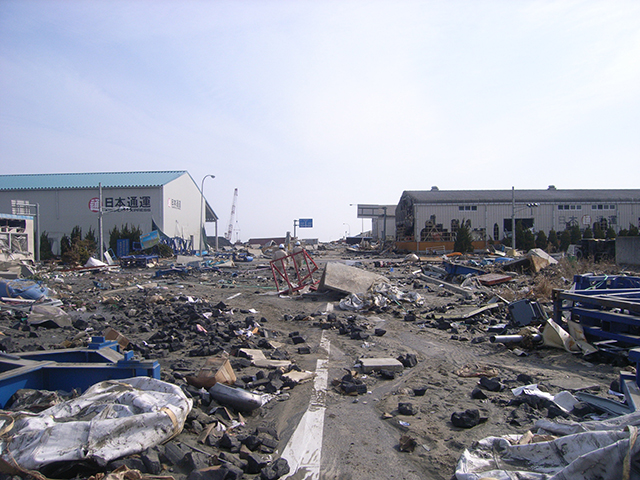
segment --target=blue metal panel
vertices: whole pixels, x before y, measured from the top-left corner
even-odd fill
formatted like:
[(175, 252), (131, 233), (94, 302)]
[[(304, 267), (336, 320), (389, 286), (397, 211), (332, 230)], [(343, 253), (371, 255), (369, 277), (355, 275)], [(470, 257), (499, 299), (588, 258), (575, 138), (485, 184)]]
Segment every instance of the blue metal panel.
[(129, 254), (130, 250), (130, 240), (128, 239), (118, 239), (117, 241), (116, 252), (117, 257), (120, 258)]
[(4, 408), (11, 397), (18, 389), (25, 388), (70, 391), (76, 389), (82, 391), (94, 384), (106, 380), (118, 380), (138, 376), (147, 376), (160, 379), (160, 365), (156, 362), (144, 362), (133, 360), (133, 352), (128, 352), (124, 355), (120, 354), (116, 342), (104, 341), (104, 337), (94, 337), (88, 348), (49, 351), (27, 352), (14, 355), (0, 354), (0, 408)]
[(186, 171), (149, 171), (145, 172), (115, 172), (93, 173), (42, 174), (0, 175), (0, 191), (13, 190), (45, 190), (98, 188), (99, 183), (105, 188), (148, 187), (156, 187), (164, 185), (187, 173)]
[(447, 262), (443, 262), (443, 267), (449, 274), (454, 275), (466, 275), (470, 274), (475, 275), (483, 275), (487, 273), (487, 272), (481, 269), (459, 264)]
[(626, 276), (612, 276), (602, 275), (598, 276), (590, 275), (575, 275), (574, 278), (575, 290), (608, 289), (606, 290), (617, 289), (640, 288), (640, 277)]
[(299, 228), (312, 228), (313, 226), (313, 219), (299, 219), (298, 224)]

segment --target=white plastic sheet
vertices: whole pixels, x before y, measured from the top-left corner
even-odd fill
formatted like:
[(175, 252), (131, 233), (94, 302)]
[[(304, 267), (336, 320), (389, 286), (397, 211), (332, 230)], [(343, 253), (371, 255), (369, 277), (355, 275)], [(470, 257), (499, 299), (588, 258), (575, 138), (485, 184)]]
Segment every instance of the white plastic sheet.
[(640, 479), (640, 443), (637, 439), (637, 428), (640, 424), (640, 411), (608, 420), (578, 423), (572, 422), (557, 423), (546, 420), (539, 420), (536, 424), (542, 434), (561, 435), (553, 440), (517, 445), (520, 436), (489, 437), (480, 441), (470, 450), (465, 450), (459, 460), (455, 475), (457, 480), (478, 480), (485, 477), (490, 477), (500, 480), (573, 480), (577, 479), (592, 480), (601, 480)]
[(13, 427), (0, 441), (0, 454), (6, 459), (13, 459), (22, 467), (28, 469), (38, 469), (55, 462), (93, 461), (102, 466), (115, 459), (141, 451), (170, 439), (182, 430), (187, 415), (192, 407), (192, 400), (188, 399), (179, 387), (156, 379), (145, 377), (136, 377), (118, 381), (105, 381), (94, 385), (79, 397), (57, 405), (37, 414), (20, 413)]
[(390, 302), (406, 302), (415, 304), (417, 306), (421, 306), (425, 303), (422, 296), (415, 292), (403, 292), (396, 287), (384, 282), (375, 282), (365, 294), (351, 294), (341, 300), (338, 306), (343, 310), (356, 311), (366, 309), (373, 307), (386, 307)]

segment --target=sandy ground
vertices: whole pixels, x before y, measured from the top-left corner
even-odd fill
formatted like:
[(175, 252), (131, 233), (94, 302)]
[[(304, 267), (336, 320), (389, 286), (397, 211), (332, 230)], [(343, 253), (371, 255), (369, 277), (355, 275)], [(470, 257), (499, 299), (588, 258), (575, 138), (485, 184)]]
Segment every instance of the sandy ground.
[[(184, 375), (196, 374), (207, 358), (188, 354), (206, 338), (192, 328), (204, 312), (211, 311), (220, 301), (228, 306), (227, 314), (216, 322), (241, 322), (251, 315), (261, 324), (260, 336), (282, 343), (291, 360), (302, 370), (315, 371), (317, 360), (326, 354), (319, 346), (322, 334), (331, 345), (328, 365), (330, 384), (323, 401), (326, 408), (320, 478), (364, 479), (379, 478), (410, 479), (451, 479), (461, 452), (483, 437), (526, 433), (537, 419), (551, 415), (547, 409), (512, 404), (511, 388), (523, 385), (522, 373), (549, 393), (585, 389), (606, 397), (611, 382), (618, 378), (620, 366), (607, 357), (584, 358), (558, 349), (536, 348), (519, 357), (511, 347), (489, 342), (488, 326), (509, 321), (506, 306), (454, 323), (451, 328), (435, 328), (438, 317), (484, 305), (497, 294), (508, 301), (527, 296), (540, 301), (547, 310), (549, 287), (565, 285), (570, 272), (557, 270), (542, 273), (537, 279), (522, 274), (509, 284), (477, 292), (471, 301), (424, 285), (412, 275), (421, 265), (402, 264), (402, 256), (385, 258), (352, 255), (341, 249), (318, 253), (314, 257), (321, 270), (325, 261), (346, 260), (361, 262), (361, 268), (383, 274), (404, 291), (419, 292), (425, 304), (393, 304), (388, 308), (365, 312), (341, 311), (336, 307), (341, 296), (330, 292), (278, 297), (264, 259), (240, 265), (236, 269), (154, 278), (155, 269), (135, 269), (117, 272), (52, 273), (42, 276), (54, 296), (61, 299), (72, 320), (85, 319), (88, 335), (97, 334), (112, 326), (139, 347), (137, 354), (161, 363), (163, 380), (185, 385)], [(304, 383), (282, 393), (255, 412), (244, 416), (245, 425), (233, 431), (238, 435), (252, 433), (259, 426), (269, 426), (278, 432), (278, 450), (268, 458), (277, 458), (309, 405), (312, 392), (312, 383)], [(0, 309), (0, 331), (4, 334), (3, 345), (8, 353), (31, 349), (52, 348), (83, 333), (73, 326), (59, 329), (32, 328), (28, 331), (18, 323), (20, 315), (4, 308)], [(418, 362), (389, 379), (376, 374), (357, 375), (366, 385), (367, 394), (346, 395), (331, 381), (341, 379), (361, 358), (396, 357), (414, 353)], [(177, 441), (217, 457), (221, 449), (196, 442), (199, 429), (193, 414)], [(457, 428), (451, 422), (452, 413), (477, 408), (484, 421), (473, 428)], [(471, 394), (483, 373), (499, 378), (504, 390), (493, 392), (483, 389), (486, 399), (473, 399)], [(335, 321), (358, 325), (369, 338), (356, 340), (341, 334)], [(182, 338), (174, 351), (170, 348), (154, 349), (158, 331)], [(232, 355), (240, 346), (254, 346), (259, 337), (248, 340), (231, 339), (223, 345)], [(300, 355), (289, 334), (297, 331), (312, 353)], [(238, 377), (256, 376), (260, 368), (248, 367), (235, 369)], [(168, 464), (165, 473), (181, 479), (189, 473)], [(399, 444), (403, 435), (414, 441), (412, 451), (402, 451)], [(207, 415), (212, 407), (195, 399), (194, 411)], [(124, 286), (158, 284), (152, 288), (121, 291)], [(413, 415), (399, 413), (399, 404), (410, 404)], [(320, 328), (334, 318), (328, 316), (332, 307), (335, 318), (332, 328)], [(386, 329), (384, 336), (373, 336), (374, 328)], [(291, 478), (305, 478), (301, 471)], [(373, 266), (383, 260), (384, 266)]]

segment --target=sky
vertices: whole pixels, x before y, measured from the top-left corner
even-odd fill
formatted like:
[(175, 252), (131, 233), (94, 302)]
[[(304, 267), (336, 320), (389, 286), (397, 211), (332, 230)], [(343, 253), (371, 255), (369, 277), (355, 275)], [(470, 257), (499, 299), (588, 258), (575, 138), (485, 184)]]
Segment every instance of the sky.
[(509, 0), (338, 1), (256, 0), (212, 1), (113, 0), (0, 0), (0, 160), (4, 174), (187, 170), (199, 187), (206, 174), (203, 193), (219, 218), (220, 236), (229, 224), (234, 188), (239, 189), (233, 239), (286, 235), (297, 219), (313, 218), (313, 228), (298, 230), (299, 237), (331, 241), (369, 229), (372, 222), (357, 218), (356, 204), (397, 204), (404, 190), (544, 189), (553, 184), (559, 189), (619, 189), (640, 187), (640, 2), (608, 0), (517, 1)]

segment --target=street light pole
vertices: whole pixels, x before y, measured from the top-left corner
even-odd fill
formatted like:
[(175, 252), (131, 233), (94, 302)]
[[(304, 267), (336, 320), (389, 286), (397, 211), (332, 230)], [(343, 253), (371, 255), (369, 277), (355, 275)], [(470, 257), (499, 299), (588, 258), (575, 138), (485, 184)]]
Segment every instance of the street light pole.
[[(201, 188), (201, 198), (200, 221), (200, 227), (199, 238), (200, 240), (199, 245), (199, 249), (201, 256), (203, 249), (203, 237), (204, 221), (203, 217), (204, 203), (204, 194), (203, 190), (204, 186), (204, 182), (207, 177), (215, 178), (214, 175), (209, 174), (202, 177)], [(217, 232), (216, 234), (216, 243), (217, 241)]]

